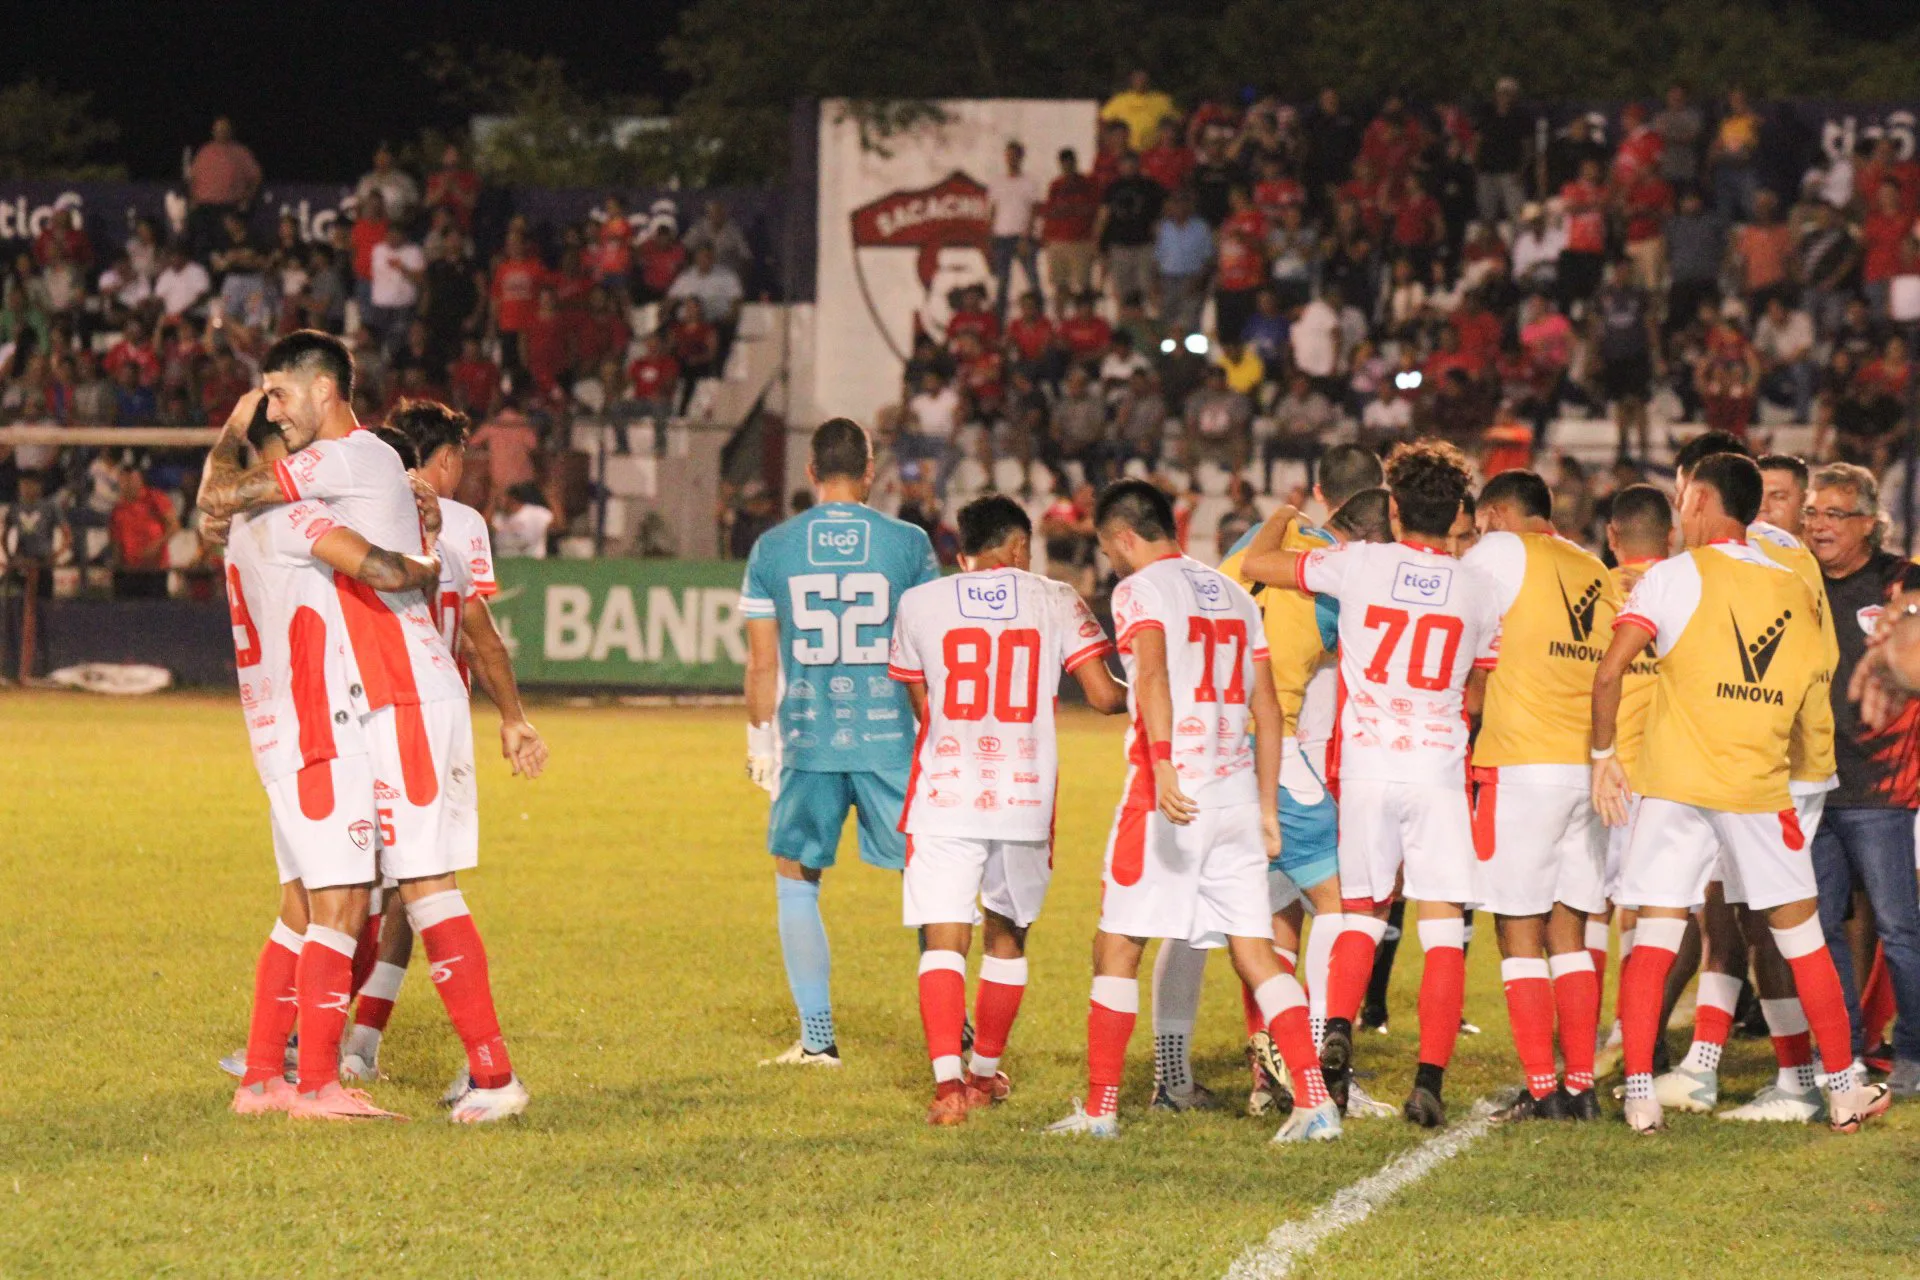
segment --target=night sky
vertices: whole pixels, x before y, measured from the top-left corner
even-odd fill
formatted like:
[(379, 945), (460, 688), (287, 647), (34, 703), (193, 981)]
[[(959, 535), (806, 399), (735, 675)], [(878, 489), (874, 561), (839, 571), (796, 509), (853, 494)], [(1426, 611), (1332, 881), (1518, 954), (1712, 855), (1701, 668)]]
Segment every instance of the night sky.
[(33, 74), (65, 91), (92, 93), (96, 112), (120, 124), (121, 141), (108, 158), (125, 164), (132, 178), (177, 178), (182, 148), (205, 140), (213, 117), (228, 113), (271, 179), (351, 180), (369, 167), (372, 150), (383, 137), (409, 141), (424, 125), (460, 126), (465, 118), (437, 101), (437, 88), (414, 73), (405, 55), (443, 41), (464, 48), (486, 46), (559, 56), (582, 86), (592, 91), (646, 94), (667, 101), (684, 88), (661, 67), (656, 47), (673, 29), (684, 0), (564, 0), (563, 4), (414, 0), (350, 4), (326, 0), (233, 4), (72, 0), (37, 8), (34, 20), (9, 22), (0, 46), (0, 84)]

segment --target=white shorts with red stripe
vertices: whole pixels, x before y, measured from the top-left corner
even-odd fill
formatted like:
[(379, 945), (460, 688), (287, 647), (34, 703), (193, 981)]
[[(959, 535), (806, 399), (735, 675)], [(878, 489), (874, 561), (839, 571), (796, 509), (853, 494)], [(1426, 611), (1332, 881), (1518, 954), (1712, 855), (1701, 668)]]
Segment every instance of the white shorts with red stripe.
[(1706, 886), (1721, 868), (1724, 855), (1738, 880), (1744, 903), (1760, 911), (1818, 895), (1809, 847), (1792, 808), (1778, 813), (1728, 813), (1649, 796), (1642, 798), (1635, 814), (1617, 893), (1619, 902), (1637, 907), (1695, 908), (1704, 902)]
[(1224, 947), (1227, 937), (1269, 938), (1272, 926), (1268, 907), (1267, 858), (1258, 803), (1201, 809), (1190, 825), (1176, 826), (1155, 809), (1121, 807), (1117, 810), (1105, 857), (1100, 931), (1123, 936), (1182, 939), (1197, 947)]
[[(1792, 796), (1794, 810), (1805, 849), (1810, 851), (1822, 817), (1827, 796), (1826, 789)], [(1724, 898), (1727, 902), (1752, 906), (1744, 878), (1737, 863), (1728, 856), (1723, 845), (1719, 864), (1714, 877), (1722, 882)]]
[(1370, 898), (1384, 903), (1393, 897), (1397, 878), (1404, 874), (1403, 896), (1421, 901), (1475, 904), (1475, 864), (1470, 811), (1464, 785), (1459, 787), (1368, 779), (1347, 779), (1342, 782), (1338, 841), (1341, 894), (1346, 899)]
[[(1473, 804), (1474, 840), (1477, 859), (1476, 896), (1482, 907), (1502, 916), (1546, 915), (1557, 901), (1583, 913), (1599, 912), (1605, 905), (1606, 827), (1593, 809), (1583, 767), (1573, 766), (1566, 779), (1537, 780), (1542, 766), (1475, 770), (1477, 784)], [(1558, 773), (1561, 767), (1544, 766)]]
[(903, 875), (903, 923), (909, 927), (940, 923), (975, 923), (979, 918), (976, 906), (1011, 920), (1023, 929), (1038, 918), (1052, 875), (1052, 849), (1049, 843), (909, 835), (907, 842), (906, 865)]
[(450, 874), (478, 864), (477, 790), (470, 707), (467, 701), (444, 699), (422, 704), (404, 704), (382, 708), (367, 719), (367, 735), (372, 765), (382, 873), (398, 881)]
[(371, 883), (375, 880), (378, 845), (372, 765), (367, 755), (356, 755), (318, 762), (267, 784), (275, 859), (281, 883), (299, 880), (308, 890)]

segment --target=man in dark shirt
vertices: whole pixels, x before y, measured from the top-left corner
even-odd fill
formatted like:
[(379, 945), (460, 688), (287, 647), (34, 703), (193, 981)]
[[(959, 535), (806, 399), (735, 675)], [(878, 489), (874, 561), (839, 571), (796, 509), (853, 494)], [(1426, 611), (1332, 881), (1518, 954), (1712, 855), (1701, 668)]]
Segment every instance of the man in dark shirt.
[(1138, 156), (1129, 150), (1116, 159), (1116, 176), (1106, 185), (1093, 232), (1105, 262), (1105, 282), (1117, 306), (1131, 294), (1148, 295), (1153, 288), (1155, 230), (1166, 193), (1159, 183), (1141, 173)]
[(1903, 1097), (1920, 1095), (1920, 885), (1915, 872), (1915, 810), (1920, 807), (1920, 702), (1909, 701), (1896, 719), (1875, 732), (1861, 725), (1858, 706), (1848, 697), (1848, 685), (1892, 591), (1920, 588), (1920, 567), (1879, 546), (1882, 527), (1875, 477), (1865, 468), (1834, 463), (1813, 473), (1804, 511), (1806, 542), (1821, 565), (1839, 648), (1839, 662), (1831, 685), (1838, 787), (1830, 795), (1811, 850), (1819, 888), (1821, 923), (1842, 982), (1854, 1028), (1856, 1057), (1867, 1049), (1851, 950), (1844, 925), (1856, 886), (1867, 894), (1898, 1009), (1891, 1088)]
[(1316, 105), (1306, 116), (1305, 128), (1308, 144), (1306, 167), (1307, 198), (1311, 209), (1317, 213), (1330, 204), (1330, 189), (1345, 180), (1360, 149), (1361, 131), (1357, 122), (1343, 107), (1337, 92), (1328, 87), (1320, 92)]
[(1522, 176), (1533, 147), (1537, 117), (1518, 105), (1519, 83), (1511, 77), (1502, 77), (1496, 85), (1494, 100), (1475, 120), (1475, 136), (1470, 157), (1476, 172), (1477, 205), (1481, 220), (1488, 223), (1516, 220), (1527, 198)]

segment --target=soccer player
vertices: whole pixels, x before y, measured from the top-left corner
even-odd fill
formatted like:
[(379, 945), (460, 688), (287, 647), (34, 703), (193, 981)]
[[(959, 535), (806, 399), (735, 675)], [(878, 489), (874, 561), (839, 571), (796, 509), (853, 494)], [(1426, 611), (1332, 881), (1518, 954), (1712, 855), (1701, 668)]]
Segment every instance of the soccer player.
[[(396, 880), (398, 894), (434, 968), (437, 989), (466, 1051), (472, 1085), (453, 1105), (450, 1117), (456, 1123), (488, 1122), (524, 1112), (529, 1095), (513, 1071), (495, 1010), (484, 947), (457, 884), (457, 872), (477, 864), (477, 806), (468, 693), (420, 592), (379, 592), (349, 581), (340, 585), (341, 611), (365, 692), (382, 873)], [(438, 503), (428, 491), (424, 509), (396, 452), (359, 424), (352, 410), (353, 362), (345, 343), (333, 335), (302, 329), (275, 341), (261, 361), (264, 390), (241, 397), (232, 422), (249, 422), (261, 394), (292, 455), (244, 472), (224, 439), (209, 455), (200, 502), (212, 517), (310, 498), (324, 499), (342, 522), (377, 544), (418, 554), (424, 536), (438, 535)], [(301, 981), (301, 1092), (292, 1114), (336, 1117), (347, 1094), (337, 1080), (338, 1052), (346, 1017), (351, 980), (353, 946), (336, 963), (330, 948), (320, 948), (310, 1006), (308, 982)], [(313, 921), (355, 940), (367, 922), (371, 883), (310, 896)], [(301, 960), (317, 949), (311, 932)]]
[(1659, 659), (1659, 672), (1642, 748), (1640, 801), (1622, 870), (1620, 897), (1639, 908), (1634, 947), (1622, 980), (1620, 1003), (1626, 1058), (1626, 1121), (1639, 1133), (1665, 1128), (1650, 1069), (1663, 988), (1691, 910), (1704, 901), (1705, 887), (1725, 850), (1754, 911), (1764, 912), (1780, 952), (1788, 961), (1825, 1067), (1830, 1124), (1849, 1133), (1890, 1105), (1885, 1086), (1864, 1084), (1853, 1065), (1846, 1005), (1817, 917), (1813, 873), (1787, 788), (1789, 743), (1797, 720), (1826, 695), (1819, 677), (1826, 661), (1817, 608), (1805, 583), (1748, 543), (1746, 529), (1758, 513), (1762, 481), (1751, 459), (1718, 453), (1698, 462), (1681, 497), (1680, 524), (1688, 552), (1649, 568), (1615, 621), (1614, 636), (1594, 680), (1592, 737), (1594, 805), (1611, 826), (1625, 823), (1629, 783), (1614, 748), (1623, 674), (1651, 642)]
[(1299, 1088), (1298, 1103), (1274, 1141), (1332, 1140), (1340, 1135), (1341, 1117), (1320, 1080), (1303, 990), (1273, 955), (1265, 865), (1279, 850), (1277, 791), (1284, 730), (1256, 608), (1248, 595), (1219, 572), (1179, 552), (1173, 507), (1164, 493), (1145, 481), (1123, 480), (1102, 492), (1094, 518), (1102, 549), (1123, 577), (1112, 597), (1118, 644), (1131, 679), (1126, 785), (1107, 846), (1088, 1023), (1089, 1090), (1086, 1106), (1048, 1128), (1050, 1133), (1113, 1137), (1126, 1047), (1138, 1013), (1138, 968), (1148, 938), (1176, 939), (1199, 946), (1224, 946), (1267, 1017), (1267, 1032)]
[[(1279, 801), (1282, 842), (1279, 859), (1268, 868), (1269, 899), (1275, 946), (1283, 967), (1292, 971), (1300, 960), (1304, 900), (1313, 903), (1314, 923), (1302, 971), (1316, 1043), (1324, 1024), (1326, 964), (1339, 926), (1335, 800), (1328, 783), (1327, 744), (1331, 737), (1337, 609), (1331, 602), (1250, 582), (1238, 572), (1254, 530), (1239, 539), (1219, 569), (1251, 593), (1261, 612), (1275, 686), (1285, 725)], [(1155, 1108), (1181, 1111), (1210, 1099), (1207, 1090), (1192, 1081), (1189, 1048), (1206, 953), (1170, 940), (1159, 949), (1154, 972), (1153, 1027), (1156, 1056)], [(1332, 512), (1324, 530), (1295, 519), (1282, 545), (1305, 551), (1356, 538), (1386, 540), (1386, 499), (1379, 459), (1358, 445), (1336, 445), (1320, 458), (1314, 497)], [(1284, 1107), (1282, 1082), (1268, 1079), (1258, 1063), (1267, 1055), (1252, 1041), (1265, 1033), (1265, 1020), (1249, 989), (1242, 985), (1253, 1084), (1247, 1105), (1254, 1116)]]
[[(1718, 1064), (1731, 1029), (1746, 974), (1751, 967), (1780, 1062), (1780, 1081), (1796, 1081), (1791, 1101), (1775, 1090), (1768, 1097), (1725, 1113), (1732, 1120), (1810, 1121), (1819, 1105), (1804, 1014), (1798, 1006), (1790, 968), (1776, 950), (1762, 921), (1746, 907), (1743, 882), (1724, 849), (1720, 867), (1708, 888), (1699, 917), (1698, 942), (1667, 981), (1665, 1013), (1679, 997), (1687, 969), (1698, 963), (1701, 972), (1692, 1042), (1683, 1061), (1655, 1078), (1655, 1093), (1662, 1106), (1693, 1112), (1710, 1112), (1718, 1099)], [(1818, 679), (1829, 685), (1839, 650), (1819, 563), (1798, 539), (1806, 477), (1806, 466), (1796, 458), (1770, 454), (1757, 462), (1762, 478), (1762, 509), (1784, 523), (1758, 517), (1748, 527), (1748, 542), (1805, 582), (1816, 607), (1827, 662)], [(1827, 793), (1837, 785), (1831, 706), (1823, 699), (1809, 706), (1807, 715), (1795, 722), (1789, 749), (1789, 787), (1800, 828), (1809, 846), (1816, 839)], [(1708, 431), (1688, 442), (1675, 458), (1680, 497), (1700, 461), (1719, 452), (1749, 457), (1746, 444), (1724, 433)]]
[[(1557, 534), (1552, 524), (1552, 492), (1538, 473), (1512, 469), (1489, 479), (1478, 497), (1479, 541), (1461, 559), (1493, 585), (1502, 616), (1496, 662), (1488, 678), (1482, 721), (1472, 749), (1479, 904), (1494, 912), (1511, 1027), (1526, 1086), (1515, 1101), (1494, 1114), (1502, 1122), (1533, 1118), (1598, 1118), (1593, 1076), (1600, 982), (1585, 936), (1589, 917), (1605, 915), (1606, 829), (1593, 811), (1588, 784), (1592, 678), (1620, 600), (1601, 560)], [(1555, 1065), (1555, 1026), (1567, 1076), (1562, 1086)]]
[[(402, 400), (389, 413), (387, 426), (375, 432), (398, 453), (410, 473), (430, 485), (437, 494), (442, 524), (437, 546), (442, 572), (429, 606), (461, 674), (470, 686), (475, 676), (500, 715), (501, 752), (515, 775), (536, 779), (546, 766), (548, 747), (525, 716), (510, 658), (485, 599), (498, 591), (487, 524), (481, 513), (451, 498), (461, 480), (470, 419), (435, 400)], [(411, 959), (413, 934), (404, 910), (370, 914), (370, 926), (377, 920), (377, 959), (357, 993), (353, 1019), (342, 1044), (341, 1075), (346, 1080), (378, 1080), (378, 1049)], [(448, 1092), (453, 1100), (466, 1091), (464, 1073)]]
[[(416, 590), (437, 580), (440, 566), (432, 559), (375, 547), (336, 521), (324, 503), (304, 501), (202, 524), (209, 541), (226, 544), (226, 578), (241, 699), (256, 766), (268, 794), (275, 856), (282, 885), (281, 911), (260, 954), (243, 1071), (231, 1108), (240, 1115), (292, 1111), (300, 1092), (282, 1076), (305, 976), (310, 1000), (318, 966), (304, 955), (308, 944), (351, 955), (352, 936), (309, 920), (309, 892), (325, 900), (373, 878), (377, 854), (374, 783), (362, 718), (362, 686), (347, 641), (335, 573), (380, 590)], [(268, 458), (285, 455), (277, 432), (262, 420), (243, 437)], [(336, 1103), (337, 1112), (368, 1118), (391, 1117), (356, 1090)]]
[(866, 430), (850, 420), (836, 417), (814, 431), (808, 472), (818, 503), (760, 536), (750, 553), (740, 600), (750, 646), (746, 677), (748, 776), (773, 795), (767, 842), (775, 866), (779, 936), (802, 1034), (790, 1048), (764, 1065), (841, 1065), (831, 1009), (829, 949), (819, 906), (822, 874), (835, 863), (840, 834), (850, 808), (859, 814), (859, 856), (871, 865), (898, 871), (905, 866), (905, 840), (897, 825), (904, 807), (912, 752), (906, 691), (888, 676), (889, 644), (898, 601), (909, 589), (939, 577), (938, 563), (924, 531), (864, 506), (873, 478), (872, 449)]
[[(1025, 938), (1040, 911), (1050, 879), (1058, 749), (1054, 712), (1061, 670), (1075, 676), (1093, 709), (1109, 715), (1125, 710), (1127, 694), (1102, 661), (1113, 649), (1098, 621), (1071, 586), (1029, 573), (1032, 523), (1018, 503), (998, 494), (973, 500), (958, 515), (963, 573), (912, 588), (899, 600), (888, 673), (906, 686), (920, 728), (900, 827), (908, 839), (903, 888), (904, 924), (924, 930), (918, 977), (921, 1016), (936, 1084), (927, 1122), (951, 1126), (1008, 1095), (1011, 1081), (999, 1065), (1026, 986)], [(985, 922), (971, 1061), (962, 1073), (966, 961), (977, 907)]]
[(1475, 900), (1474, 855), (1465, 774), (1469, 714), (1477, 714), (1496, 652), (1499, 612), (1493, 585), (1444, 550), (1470, 484), (1466, 459), (1449, 444), (1425, 439), (1396, 449), (1385, 466), (1395, 544), (1354, 543), (1304, 554), (1281, 548), (1286, 508), (1269, 519), (1249, 549), (1241, 570), (1254, 581), (1334, 596), (1340, 605), (1339, 730), (1341, 813), (1338, 841), (1343, 923), (1330, 960), (1327, 1026), (1319, 1059), (1338, 1095), (1350, 1075), (1353, 1020), (1367, 985), (1377, 944), (1385, 929), (1384, 909), (1404, 872), (1404, 895), (1419, 901), (1418, 932), (1427, 957), (1421, 983), (1419, 1066), (1402, 1114), (1427, 1128), (1444, 1124), (1443, 1077), (1460, 1031), (1464, 994), (1465, 903)]

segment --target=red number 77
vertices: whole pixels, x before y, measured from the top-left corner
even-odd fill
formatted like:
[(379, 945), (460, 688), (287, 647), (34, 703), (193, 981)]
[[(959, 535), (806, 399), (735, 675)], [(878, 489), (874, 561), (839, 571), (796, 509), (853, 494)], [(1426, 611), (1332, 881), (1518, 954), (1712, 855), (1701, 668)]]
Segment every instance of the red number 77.
[[(1244, 659), (1247, 647), (1247, 632), (1245, 620), (1237, 618), (1213, 619), (1190, 615), (1188, 642), (1202, 642), (1204, 646), (1202, 678), (1193, 695), (1194, 701), (1203, 703), (1221, 701), (1230, 704), (1245, 704), (1246, 698)], [(1234, 643), (1231, 677), (1222, 697), (1216, 692), (1215, 681), (1216, 651), (1221, 642), (1228, 640)]]

